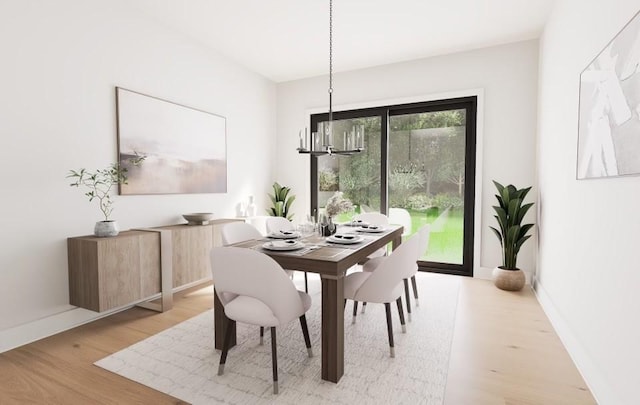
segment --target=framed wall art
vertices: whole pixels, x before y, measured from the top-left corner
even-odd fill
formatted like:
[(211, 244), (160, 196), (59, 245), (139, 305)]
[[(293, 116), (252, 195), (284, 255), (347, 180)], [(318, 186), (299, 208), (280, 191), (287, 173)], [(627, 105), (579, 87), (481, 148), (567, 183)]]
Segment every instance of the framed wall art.
[(640, 174), (640, 18), (638, 13), (632, 19), (609, 43), (585, 69), (580, 76), (579, 124), (578, 137), (577, 179), (585, 179)]
[(129, 159), (137, 153), (147, 157), (142, 165), (128, 171), (128, 184), (120, 185), (120, 194), (178, 194), (201, 193), (225, 193), (227, 189), (226, 126), (224, 117), (118, 87), (116, 88), (117, 124), (119, 161), (122, 166), (129, 166)]

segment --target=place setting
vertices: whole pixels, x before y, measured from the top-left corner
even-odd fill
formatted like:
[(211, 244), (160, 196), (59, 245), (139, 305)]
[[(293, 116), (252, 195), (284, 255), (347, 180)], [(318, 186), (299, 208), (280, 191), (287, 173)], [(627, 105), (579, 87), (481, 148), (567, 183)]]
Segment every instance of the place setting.
[(350, 233), (346, 233), (338, 232), (325, 238), (325, 246), (330, 247), (356, 247), (362, 242), (366, 240), (364, 236), (349, 232)]
[(385, 226), (377, 225), (361, 224), (356, 230), (356, 232), (367, 233), (382, 233), (386, 231), (387, 229)]
[(273, 232), (268, 235), (268, 238), (273, 239), (283, 239), (287, 240), (296, 239), (300, 238), (302, 236), (300, 232), (293, 230), (282, 230), (274, 232)]

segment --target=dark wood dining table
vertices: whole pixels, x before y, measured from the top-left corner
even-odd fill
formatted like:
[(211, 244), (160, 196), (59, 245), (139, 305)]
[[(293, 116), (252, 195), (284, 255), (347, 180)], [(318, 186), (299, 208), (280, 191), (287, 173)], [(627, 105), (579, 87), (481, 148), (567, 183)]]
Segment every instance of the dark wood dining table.
[[(318, 273), (321, 277), (322, 333), (322, 371), (321, 375), (323, 380), (337, 383), (344, 373), (344, 278), (349, 268), (366, 260), (367, 256), (391, 242), (393, 250), (402, 243), (403, 226), (389, 225), (383, 233), (364, 233), (364, 241), (354, 245), (327, 244), (325, 238), (320, 236), (311, 236), (301, 240), (310, 246), (319, 247), (306, 251), (302, 255), (291, 252), (269, 251), (260, 247), (266, 240), (253, 240), (232, 245), (237, 247), (255, 248), (269, 255), (285, 269)], [(225, 315), (223, 307), (216, 294), (214, 294), (215, 330), (215, 348), (222, 351), (224, 334), (229, 326), (236, 328)], [(233, 329), (231, 345), (236, 345), (236, 333)], [(349, 227), (340, 227), (338, 232), (344, 232)]]

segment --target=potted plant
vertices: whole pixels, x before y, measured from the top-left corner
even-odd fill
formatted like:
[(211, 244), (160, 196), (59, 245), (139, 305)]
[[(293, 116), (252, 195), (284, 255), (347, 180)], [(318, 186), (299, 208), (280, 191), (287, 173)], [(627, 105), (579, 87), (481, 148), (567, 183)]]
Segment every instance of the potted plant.
[(521, 247), (525, 241), (532, 236), (527, 234), (534, 224), (522, 224), (523, 219), (527, 212), (535, 204), (531, 203), (523, 204), (524, 199), (531, 188), (518, 189), (512, 185), (503, 186), (498, 182), (493, 182), (499, 193), (495, 195), (500, 205), (493, 207), (496, 212), (495, 217), (499, 225), (499, 229), (490, 227), (499, 240), (502, 248), (502, 266), (496, 267), (493, 271), (494, 284), (501, 289), (511, 291), (517, 291), (523, 288), (525, 281), (525, 273), (517, 267), (517, 257)]
[[(82, 187), (87, 190), (84, 195), (91, 201), (97, 200), (101, 211), (104, 217), (104, 221), (98, 221), (95, 226), (94, 230), (94, 234), (99, 237), (117, 236), (119, 232), (117, 222), (109, 219), (113, 209), (113, 201), (111, 197), (111, 190), (116, 185), (123, 184), (127, 184), (128, 175), (128, 169), (118, 163), (114, 163), (103, 169), (97, 169), (94, 171), (89, 171), (83, 168), (79, 170), (70, 170), (66, 178), (71, 178), (75, 181), (69, 185), (72, 187)], [(146, 157), (137, 154), (134, 158), (128, 160), (134, 166), (140, 166)]]
[(290, 214), (290, 208), (295, 199), (295, 195), (289, 195), (291, 189), (288, 187), (281, 186), (278, 182), (274, 182), (273, 185), (274, 194), (268, 194), (271, 200), (273, 205), (271, 208), (267, 209), (267, 213), (271, 216), (277, 216), (284, 217), (291, 220), (294, 214)]

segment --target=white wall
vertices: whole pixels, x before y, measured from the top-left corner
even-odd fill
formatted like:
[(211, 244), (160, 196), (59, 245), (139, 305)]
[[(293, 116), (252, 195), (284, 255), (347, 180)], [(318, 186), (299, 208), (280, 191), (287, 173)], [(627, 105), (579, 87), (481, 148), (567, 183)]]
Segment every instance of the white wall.
[[(388, 102), (404, 99), (420, 100), (437, 94), (463, 92), (468, 89), (484, 89), (483, 142), (483, 163), (481, 201), (481, 257), (479, 262), (482, 267), (491, 268), (501, 264), (499, 243), (488, 227), (494, 223), (492, 206), (495, 200), (492, 179), (522, 187), (534, 184), (537, 93), (538, 41), (527, 41), (507, 45), (354, 71), (334, 74), (334, 109), (339, 110), (341, 105), (358, 106), (384, 105)], [(328, 109), (328, 79), (326, 76), (278, 84), (277, 133), (278, 150), (277, 179), (292, 188), (297, 197), (294, 207), (298, 218), (308, 212), (310, 202), (309, 156), (296, 154), (299, 129), (309, 126), (307, 115), (310, 110)], [(519, 257), (519, 267), (531, 272), (535, 268), (534, 243), (526, 243)], [(528, 219), (535, 220), (533, 211)], [(530, 195), (535, 198), (535, 191)]]
[(636, 318), (640, 308), (638, 256), (640, 217), (638, 201), (640, 197), (640, 177), (615, 178), (576, 181), (576, 164), (579, 81), (580, 73), (640, 8), (638, 0), (565, 0), (557, 5), (545, 30), (541, 43), (538, 153), (539, 157), (538, 171), (541, 214), (539, 220), (540, 248), (539, 252), (538, 291), (542, 303), (568, 349), (600, 404), (638, 404), (638, 366), (640, 362), (640, 326)]
[(140, 16), (123, 1), (59, 0), (55, 1), (5, 0), (0, 3), (0, 49), (2, 53), (0, 67), (0, 181), (2, 188), (0, 203), (0, 330), (69, 310), (66, 237), (91, 234), (95, 222), (101, 219), (97, 205), (89, 203), (79, 190), (70, 188), (65, 177), (69, 169), (103, 167), (116, 160), (115, 85), (222, 115), (227, 118), (228, 194), (117, 196), (113, 216), (123, 229), (184, 222), (180, 215), (187, 212), (212, 211), (219, 217), (235, 216), (234, 205), (254, 193), (259, 207), (266, 205), (266, 193), (272, 180), (275, 131), (275, 84), (177, 33)]

